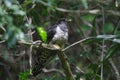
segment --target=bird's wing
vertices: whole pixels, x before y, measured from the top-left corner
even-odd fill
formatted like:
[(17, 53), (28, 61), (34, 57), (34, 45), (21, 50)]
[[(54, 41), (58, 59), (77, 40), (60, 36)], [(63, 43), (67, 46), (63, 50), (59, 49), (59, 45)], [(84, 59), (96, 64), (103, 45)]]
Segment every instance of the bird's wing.
[(47, 31), (47, 43), (49, 43), (52, 39), (54, 36), (56, 32), (56, 29), (57, 25), (55, 25), (53, 26), (48, 28)]

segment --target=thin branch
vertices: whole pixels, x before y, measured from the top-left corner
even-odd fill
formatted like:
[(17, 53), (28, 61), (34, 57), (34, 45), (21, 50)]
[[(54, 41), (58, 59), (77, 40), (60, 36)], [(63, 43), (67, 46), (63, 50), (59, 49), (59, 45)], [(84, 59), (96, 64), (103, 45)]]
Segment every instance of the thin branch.
[(103, 80), (103, 64), (104, 54), (104, 50), (105, 40), (102, 41), (102, 46), (101, 59), (101, 63), (102, 61), (101, 66), (101, 80)]
[[(102, 47), (101, 58), (101, 63), (102, 61), (101, 66), (101, 74), (99, 75), (101, 75), (100, 79), (103, 80), (103, 74), (104, 70), (103, 69), (103, 64), (104, 54), (104, 50), (105, 46), (104, 48), (105, 44), (105, 40), (103, 39), (102, 43)], [(103, 5), (101, 8), (102, 10), (103, 22), (102, 26), (104, 26), (105, 22), (105, 16), (104, 11), (105, 13)], [(103, 34), (104, 36), (104, 31)]]
[(6, 29), (2, 26), (0, 26), (1, 29), (5, 32), (6, 32)]
[(0, 44), (5, 42), (5, 40), (1, 40), (3, 41), (0, 41)]
[(23, 40), (19, 40), (18, 43), (21, 44), (27, 45), (30, 46), (34, 44), (31, 42), (27, 42)]
[[(0, 43), (0, 44), (5, 42), (7, 40), (1, 40)], [(2, 36), (4, 35), (0, 34), (0, 39), (2, 39)]]
[(54, 69), (49, 69), (43, 68), (42, 70), (46, 73), (54, 72), (58, 72), (59, 73), (63, 76), (65, 77), (65, 74), (63, 72), (58, 69), (52, 68)]
[(22, 59), (25, 55), (25, 51), (24, 50), (22, 51), (18, 54), (11, 54), (11, 56), (19, 57), (16, 59), (15, 60), (16, 62), (20, 60), (21, 60), (21, 57)]
[(117, 25), (115, 27), (113, 32), (114, 32), (115, 35), (120, 25), (120, 20), (118, 20)]
[(61, 50), (64, 51), (65, 51), (70, 48), (76, 45), (85, 41), (89, 39), (93, 39), (95, 37), (90, 37), (83, 39), (74, 43), (67, 47), (63, 49)]
[[(30, 50), (29, 55), (29, 63), (30, 69), (30, 73), (32, 76), (32, 56), (33, 44), (32, 46), (31, 44), (30, 48), (29, 52)], [(33, 38), (31, 32), (32, 34), (32, 30), (30, 29), (29, 28), (28, 34), (29, 36), (31, 41), (33, 42)], [(32, 19), (30, 17), (29, 19), (27, 15), (26, 17), (27, 22), (30, 26), (32, 23)]]
[(30, 69), (30, 73), (32, 76), (32, 53), (33, 45), (31, 45), (30, 48), (29, 61)]
[(74, 67), (76, 67), (74, 68), (78, 71), (77, 72), (84, 74), (86, 72), (84, 71), (80, 68), (74, 64), (70, 64)]
[[(102, 10), (97, 9), (91, 10), (70, 10), (62, 8), (56, 7), (55, 8), (47, 3), (41, 0), (39, 2), (45, 6), (50, 7), (58, 11), (62, 12), (75, 13), (89, 14), (102, 14)], [(108, 10), (104, 11), (110, 15), (120, 16), (120, 11), (110, 10)]]
[[(103, 39), (114, 42), (114, 41), (109, 38), (99, 37), (95, 36), (97, 37), (88, 37), (78, 41), (70, 45), (63, 49), (61, 50), (64, 51), (65, 51), (70, 48), (76, 45), (85, 41), (89, 39), (96, 39), (94, 38), (99, 39)], [(30, 46), (33, 45), (35, 47), (39, 46), (40, 44), (45, 47), (51, 49), (53, 48), (51, 46), (51, 48), (47, 46), (45, 46), (47, 45), (41, 42), (43, 41), (38, 40), (37, 41), (31, 42), (22, 41), (18, 41), (19, 44), (22, 44)], [(102, 36), (101, 34), (100, 36)], [(98, 36), (99, 36), (99, 35), (98, 34)], [(104, 36), (104, 35), (103, 34), (103, 36)], [(106, 34), (106, 36), (107, 36), (107, 35)], [(109, 36), (109, 35), (108, 34), (108, 36)], [(55, 45), (54, 44), (54, 46), (55, 46)], [(54, 48), (53, 49), (54, 51)]]
[(111, 57), (109, 60), (109, 62), (111, 65), (114, 71), (115, 71), (116, 77), (117, 80), (120, 80), (120, 75), (119, 71), (116, 66)]

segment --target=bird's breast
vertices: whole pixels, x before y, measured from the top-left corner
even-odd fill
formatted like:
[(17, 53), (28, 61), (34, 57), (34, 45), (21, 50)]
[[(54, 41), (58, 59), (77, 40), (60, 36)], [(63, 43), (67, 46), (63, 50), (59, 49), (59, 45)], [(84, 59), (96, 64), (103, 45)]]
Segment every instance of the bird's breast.
[(52, 43), (59, 44), (65, 44), (68, 39), (68, 31), (64, 32), (66, 31), (62, 31), (58, 26), (56, 29), (56, 32), (52, 40)]

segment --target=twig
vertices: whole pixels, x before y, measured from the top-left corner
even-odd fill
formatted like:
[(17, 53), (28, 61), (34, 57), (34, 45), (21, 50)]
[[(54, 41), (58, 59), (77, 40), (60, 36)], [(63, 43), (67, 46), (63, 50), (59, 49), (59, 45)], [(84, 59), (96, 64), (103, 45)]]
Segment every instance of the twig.
[[(33, 45), (30, 46), (29, 61), (30, 70), (30, 74), (32, 75), (32, 55)], [(28, 34), (30, 38), (30, 39), (33, 43), (33, 38), (31, 32), (32, 34), (32, 30), (30, 29), (29, 28)], [(27, 15), (26, 17), (27, 22), (30, 26), (32, 23), (32, 19), (30, 17), (29, 19)]]
[(5, 40), (1, 40), (3, 41), (0, 41), (0, 44), (5, 42)]
[(115, 65), (115, 64), (112, 59), (111, 57), (109, 60), (109, 62), (111, 65), (114, 71), (115, 71), (116, 77), (117, 80), (120, 80), (120, 74), (116, 66)]
[(29, 46), (33, 45), (33, 42), (27, 42), (23, 40), (19, 40), (18, 43), (21, 44), (28, 45)]
[[(77, 13), (90, 14), (102, 14), (102, 11), (98, 9), (90, 10), (70, 10), (57, 7), (54, 8), (54, 7), (45, 2), (41, 0), (39, 2), (45, 6), (53, 8), (57, 10), (57, 11), (64, 12), (73, 13)], [(120, 12), (119, 11), (109, 10), (104, 11), (110, 15), (120, 16)]]
[(31, 76), (32, 74), (32, 51), (33, 45), (30, 46), (30, 52), (29, 59), (30, 71)]
[(15, 59), (15, 61), (18, 61), (22, 59), (20, 58), (23, 58), (25, 54), (25, 51), (24, 50), (22, 51), (18, 54), (11, 54), (11, 55), (19, 58)]
[(117, 24), (114, 29), (113, 33), (116, 34), (117, 31), (120, 25), (120, 20), (118, 20)]
[(70, 64), (74, 67), (75, 67), (76, 70), (80, 73), (84, 74), (86, 72), (84, 71), (74, 64)]
[(119, 5), (118, 0), (115, 0), (115, 6), (118, 7), (119, 7)]
[[(101, 63), (102, 61), (101, 66), (101, 71), (100, 76), (100, 80), (103, 80), (103, 64), (104, 54), (104, 50), (105, 40), (103, 38), (102, 45), (101, 58)], [(103, 22), (102, 26), (104, 26), (105, 22), (105, 16), (104, 11), (104, 7), (102, 6), (101, 8), (102, 10)], [(104, 32), (103, 33), (104, 35)]]
[(42, 70), (47, 73), (53, 72), (57, 72), (61, 74), (61, 75), (65, 77), (65, 74), (61, 71), (57, 69), (53, 68), (54, 69), (49, 69), (43, 68)]
[(70, 48), (76, 45), (85, 41), (89, 39), (93, 39), (95, 37), (90, 37), (83, 39), (74, 43), (67, 47), (63, 49), (61, 50), (64, 51), (65, 51)]
[(102, 46), (101, 59), (101, 63), (102, 61), (101, 66), (101, 79), (99, 80), (103, 80), (103, 65), (104, 53), (104, 47), (105, 43), (104, 45), (105, 41), (104, 39), (102, 42)]
[(1, 29), (5, 32), (6, 32), (6, 29), (2, 26), (0, 26)]

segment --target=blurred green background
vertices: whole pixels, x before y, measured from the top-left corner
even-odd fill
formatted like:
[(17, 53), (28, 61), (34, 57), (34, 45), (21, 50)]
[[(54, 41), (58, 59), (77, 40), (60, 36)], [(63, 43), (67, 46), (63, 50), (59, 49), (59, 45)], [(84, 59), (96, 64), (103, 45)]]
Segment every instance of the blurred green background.
[[(63, 18), (71, 19), (71, 22), (67, 23), (69, 24), (69, 42), (68, 40), (69, 45), (66, 45), (66, 47), (80, 40), (85, 39), (84, 41), (66, 50), (65, 53), (67, 55), (72, 72), (76, 80), (120, 80), (120, 25), (120, 1), (118, 0), (63, 0), (1, 0), (0, 3), (0, 79), (3, 80), (28, 80), (27, 76), (29, 75), (29, 60), (30, 46), (26, 46), (23, 44), (18, 44), (18, 41), (22, 41), (31, 42), (39, 39), (39, 38), (38, 34), (33, 35), (34, 39), (32, 39), (31, 35), (32, 35), (31, 31), (34, 31), (39, 26), (45, 29), (49, 26), (55, 24), (58, 19)], [(39, 74), (38, 80), (67, 80), (67, 79), (63, 71), (60, 60), (56, 58), (48, 64), (45, 69), (49, 72), (43, 72), (40, 76)]]

